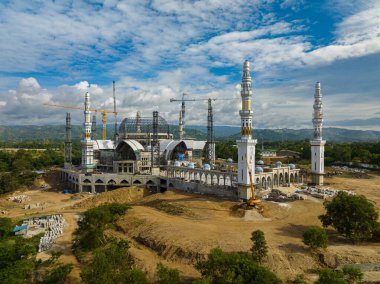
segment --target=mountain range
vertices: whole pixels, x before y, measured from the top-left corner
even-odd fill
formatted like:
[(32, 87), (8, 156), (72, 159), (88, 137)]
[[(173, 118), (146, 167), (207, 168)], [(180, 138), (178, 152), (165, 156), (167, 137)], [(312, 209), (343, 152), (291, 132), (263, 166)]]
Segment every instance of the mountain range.
[[(5, 142), (12, 141), (39, 140), (64, 140), (65, 136), (65, 125), (55, 125), (35, 126), (0, 126), (0, 140)], [(380, 131), (366, 130), (355, 130), (340, 128), (325, 128), (322, 133), (325, 140), (339, 142), (350, 142), (380, 141)], [(270, 141), (293, 140), (303, 140), (312, 138), (312, 129), (254, 129), (252, 137), (259, 140)], [(237, 140), (240, 136), (240, 128), (237, 126), (214, 126), (214, 135), (216, 140)], [(204, 140), (207, 139), (207, 128), (204, 126), (190, 125), (185, 128), (185, 138), (191, 138)], [(79, 125), (72, 125), (72, 140), (79, 140), (83, 135), (83, 126)], [(178, 127), (175, 125), (171, 125), (171, 131), (176, 139), (178, 136)], [(113, 134), (113, 125), (107, 125), (108, 129), (108, 133), (107, 138), (112, 138)], [(101, 126), (96, 130), (99, 138), (101, 134)]]

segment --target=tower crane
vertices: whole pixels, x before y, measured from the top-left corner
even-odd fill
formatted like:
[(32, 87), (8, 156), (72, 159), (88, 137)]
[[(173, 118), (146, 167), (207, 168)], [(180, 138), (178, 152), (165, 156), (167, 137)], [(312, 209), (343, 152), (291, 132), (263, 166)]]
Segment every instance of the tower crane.
[[(93, 108), (89, 108), (89, 110), (93, 111), (96, 113), (100, 112), (102, 116), (102, 139), (105, 140), (106, 140), (106, 131), (107, 117), (107, 113), (111, 113), (117, 115), (117, 112), (115, 111), (110, 110)], [(71, 109), (85, 110), (85, 108), (84, 107), (74, 106), (70, 106), (58, 104), (49, 104), (45, 103), (44, 105), (50, 107), (55, 107)]]
[(183, 138), (183, 131), (185, 124), (184, 117), (185, 119), (185, 102), (198, 101), (208, 101), (208, 113), (207, 134), (207, 162), (212, 166), (215, 162), (215, 150), (213, 122), (213, 118), (212, 101), (221, 100), (234, 100), (239, 98), (229, 98), (225, 99), (221, 98), (189, 98), (185, 99), (186, 93), (182, 93), (182, 99), (171, 98), (169, 102), (182, 102), (181, 107), (179, 127), (179, 139), (182, 140)]

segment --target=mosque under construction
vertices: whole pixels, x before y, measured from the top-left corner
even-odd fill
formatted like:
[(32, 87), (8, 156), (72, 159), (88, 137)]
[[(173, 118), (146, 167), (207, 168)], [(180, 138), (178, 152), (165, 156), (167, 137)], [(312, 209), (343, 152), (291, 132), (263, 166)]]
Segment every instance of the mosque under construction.
[[(156, 110), (151, 117), (142, 117), (139, 111), (134, 118), (124, 118), (118, 128), (115, 123), (115, 136), (113, 140), (93, 140), (90, 101), (90, 93), (85, 93), (84, 112), (84, 137), (81, 142), (82, 152), (82, 160), (81, 165), (75, 167), (72, 163), (71, 154), (72, 146), (70, 113), (66, 117), (65, 163), (61, 171), (61, 178), (73, 192), (85, 192), (100, 193), (120, 187), (135, 186), (139, 185), (148, 187), (153, 191), (162, 192), (168, 189), (177, 189), (195, 193), (210, 194), (236, 199), (248, 200), (251, 196), (249, 173), (251, 168), (255, 190), (258, 195), (263, 194), (276, 187), (300, 183), (304, 181), (299, 169), (293, 164), (283, 164), (279, 162), (266, 166), (262, 160), (256, 161), (255, 154), (255, 147), (257, 140), (253, 139), (252, 83), (249, 61), (244, 61), (241, 88), (242, 107), (239, 112), (241, 121), (241, 138), (236, 143), (238, 150), (238, 161), (234, 162), (231, 158), (221, 164), (215, 164), (215, 143), (213, 137), (213, 121), (211, 99), (207, 99), (209, 103), (208, 122), (208, 136), (207, 141), (197, 141), (193, 139), (183, 139), (184, 111), (184, 101), (182, 101), (182, 109), (180, 113), (179, 128), (180, 139), (174, 139), (167, 122)], [(322, 138), (322, 125), (323, 121), (322, 104), (322, 96), (320, 92), (320, 84), (317, 82), (315, 92), (314, 112), (313, 116), (314, 136), (310, 142), (312, 155), (311, 166), (313, 184), (323, 184), (324, 162), (324, 146), (325, 142)], [(201, 158), (206, 151), (206, 159)]]

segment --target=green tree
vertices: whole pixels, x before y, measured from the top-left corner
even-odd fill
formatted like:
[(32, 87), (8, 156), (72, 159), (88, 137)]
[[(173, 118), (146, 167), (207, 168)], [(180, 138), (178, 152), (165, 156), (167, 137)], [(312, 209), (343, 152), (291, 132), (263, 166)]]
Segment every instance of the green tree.
[(346, 284), (346, 282), (344, 278), (344, 273), (340, 270), (334, 270), (327, 268), (323, 269), (321, 269), (319, 273), (319, 279), (314, 283), (319, 284)]
[(64, 284), (73, 267), (72, 264), (66, 264), (64, 265), (62, 264), (49, 271), (48, 271), (41, 284)]
[(0, 218), (0, 239), (4, 238), (10, 235), (12, 231), (13, 226), (13, 222), (12, 219), (8, 218)]
[(341, 191), (330, 201), (325, 202), (324, 205), (326, 209), (326, 214), (319, 216), (320, 219), (324, 227), (331, 225), (341, 234), (345, 236), (345, 237), (354, 241), (359, 241), (368, 239), (372, 237), (373, 233), (379, 225), (377, 221), (378, 215), (373, 204), (367, 200), (365, 196), (348, 195), (348, 193)]
[(303, 235), (303, 243), (313, 249), (320, 248), (326, 248), (327, 246), (328, 241), (328, 237), (324, 229), (323, 229), (319, 227), (311, 227), (306, 230), (305, 231)]
[(88, 268), (82, 270), (81, 277), (84, 283), (91, 283), (95, 284), (100, 283), (104, 284), (123, 283), (134, 283), (138, 284), (148, 283), (146, 277), (145, 273), (136, 269), (131, 269), (130, 265), (131, 263), (131, 259), (128, 252), (129, 246), (128, 241), (118, 240), (111, 240), (107, 245), (95, 250), (91, 264)]
[(291, 283), (296, 284), (308, 284), (308, 282), (307, 282), (305, 277), (304, 274), (298, 274), (292, 282), (291, 280)]
[(158, 283), (165, 284), (179, 284), (180, 282), (180, 275), (178, 269), (172, 269), (166, 266), (161, 263), (160, 262), (157, 266), (156, 271), (157, 276), (159, 280)]
[(346, 266), (343, 266), (342, 270), (345, 276), (346, 281), (351, 284), (355, 283), (359, 283), (361, 282), (363, 278), (363, 274), (360, 269), (360, 268), (349, 265), (344, 265)]
[(197, 281), (197, 283), (218, 283), (222, 284), (227, 283), (236, 283), (238, 284), (249, 283), (253, 284), (258, 283), (282, 283), (275, 274), (271, 272), (254, 261), (250, 255), (246, 253), (239, 253), (237, 252), (227, 253), (216, 247), (209, 252), (207, 260), (198, 262), (195, 266), (203, 276), (202, 280)]
[(252, 234), (251, 239), (253, 243), (251, 250), (253, 259), (257, 262), (261, 263), (263, 259), (267, 256), (268, 248), (263, 231), (259, 230), (256, 230), (252, 232)]

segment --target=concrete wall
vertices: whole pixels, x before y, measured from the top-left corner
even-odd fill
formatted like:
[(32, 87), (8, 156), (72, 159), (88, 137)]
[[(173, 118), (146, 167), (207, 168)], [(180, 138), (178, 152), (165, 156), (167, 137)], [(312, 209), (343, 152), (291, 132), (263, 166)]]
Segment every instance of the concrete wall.
[(222, 197), (234, 199), (237, 200), (238, 196), (237, 188), (228, 187), (224, 188), (223, 186), (208, 185), (201, 183), (189, 182), (185, 182), (181, 180), (169, 178), (168, 180), (167, 178), (167, 187), (170, 191), (170, 189), (175, 189), (182, 190), (186, 192), (205, 194), (208, 194)]

